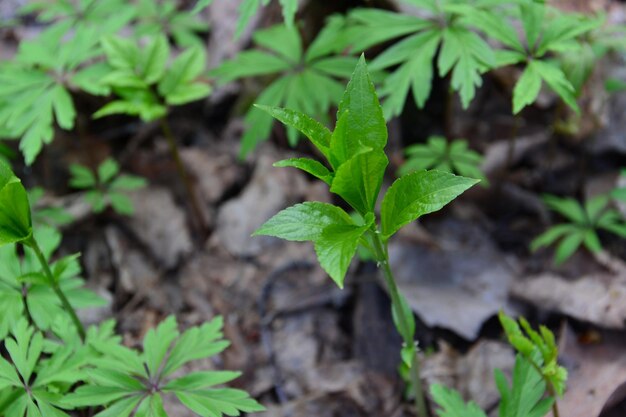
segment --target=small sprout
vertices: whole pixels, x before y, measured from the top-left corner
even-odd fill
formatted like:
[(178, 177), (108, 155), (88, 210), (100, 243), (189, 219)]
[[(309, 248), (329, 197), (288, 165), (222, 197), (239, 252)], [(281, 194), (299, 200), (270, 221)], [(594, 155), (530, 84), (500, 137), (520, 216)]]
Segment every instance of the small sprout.
[(77, 164), (71, 164), (70, 169), (71, 175), (70, 186), (77, 189), (86, 190), (85, 199), (91, 206), (95, 213), (101, 213), (108, 207), (110, 207), (119, 214), (126, 215), (132, 215), (134, 211), (132, 202), (125, 193), (129, 191), (135, 190), (146, 186), (146, 180), (138, 176), (119, 174), (119, 166), (114, 160), (109, 158), (102, 162), (95, 173), (87, 167)]

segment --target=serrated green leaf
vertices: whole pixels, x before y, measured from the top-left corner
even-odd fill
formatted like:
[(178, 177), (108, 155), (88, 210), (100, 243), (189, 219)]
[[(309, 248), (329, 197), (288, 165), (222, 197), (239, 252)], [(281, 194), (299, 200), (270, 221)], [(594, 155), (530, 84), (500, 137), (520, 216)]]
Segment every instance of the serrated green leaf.
[(339, 225), (348, 226), (353, 225), (353, 221), (349, 215), (339, 207), (330, 204), (318, 202), (307, 202), (295, 205), (280, 212), (270, 219), (253, 234), (253, 236), (266, 235), (294, 241), (316, 241), (321, 238), (324, 229), (332, 225), (341, 226)]
[(546, 390), (546, 385), (541, 376), (526, 359), (518, 354), (513, 373), (513, 380), (510, 386), (506, 379), (502, 371), (496, 370), (496, 384), (501, 395), (501, 400), (499, 408), (499, 417), (544, 417), (548, 412), (554, 401), (552, 398), (543, 398)]
[(404, 176), (394, 182), (384, 197), (381, 208), (381, 222), (383, 237), (387, 239), (405, 225), (415, 220), (421, 216), (439, 210), (469, 188), (476, 184), (478, 180), (461, 177), (448, 173), (437, 171), (418, 171)]
[(290, 159), (284, 160), (274, 163), (273, 166), (278, 167), (292, 167), (297, 168), (312, 175), (328, 184), (330, 186), (335, 175), (327, 169), (323, 164), (315, 160), (307, 158), (292, 158)]
[(342, 136), (343, 147), (348, 150), (339, 160), (340, 164), (347, 160), (346, 156), (355, 154), (359, 148), (366, 147), (374, 149), (383, 149), (387, 142), (387, 128), (383, 113), (376, 94), (374, 86), (368, 74), (364, 56), (361, 57), (343, 96), (339, 104), (337, 119), (341, 120), (345, 114), (346, 135)]
[(0, 161), (0, 246), (11, 243), (23, 241), (32, 235), (32, 226), (31, 211), (26, 191), (21, 182), (13, 173), (7, 165)]
[(304, 113), (294, 110), (266, 106), (257, 104), (256, 107), (266, 112), (279, 121), (298, 130), (308, 138), (324, 156), (329, 157), (329, 152), (331, 132), (323, 125)]
[(319, 262), (322, 267), (339, 287), (343, 289), (345, 276), (352, 260), (354, 256), (361, 237), (373, 222), (373, 215), (370, 222), (362, 226), (333, 224), (328, 226), (323, 229), (321, 234), (315, 241), (315, 250)]
[(165, 97), (175, 92), (180, 86), (195, 80), (204, 70), (206, 65), (206, 57), (203, 49), (199, 47), (190, 47), (176, 58), (164, 75), (158, 85), (158, 90), (161, 95)]
[(457, 391), (450, 389), (438, 384), (434, 384), (429, 388), (434, 401), (440, 407), (436, 412), (439, 417), (486, 417), (486, 414), (473, 402), (465, 403), (461, 396)]
[(523, 108), (534, 103), (538, 96), (541, 89), (542, 80), (539, 74), (534, 68), (532, 61), (525, 69), (515, 86), (513, 92), (513, 113), (516, 114), (520, 112)]
[(170, 55), (169, 44), (167, 40), (164, 36), (160, 35), (153, 38), (141, 53), (140, 58), (141, 78), (148, 84), (152, 84), (158, 82), (162, 77), (166, 70), (166, 66)]
[(374, 151), (358, 154), (344, 163), (337, 169), (331, 186), (330, 191), (340, 196), (362, 215), (373, 212), (383, 180), (385, 170), (388, 164), (388, 160), (385, 154), (382, 150), (374, 150)]

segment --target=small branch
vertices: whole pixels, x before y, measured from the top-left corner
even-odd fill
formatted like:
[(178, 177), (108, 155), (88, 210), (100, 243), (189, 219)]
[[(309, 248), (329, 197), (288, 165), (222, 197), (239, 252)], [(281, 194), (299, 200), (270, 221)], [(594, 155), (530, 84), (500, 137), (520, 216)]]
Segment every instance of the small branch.
[(64, 309), (70, 316), (82, 341), (84, 342), (86, 337), (86, 333), (84, 328), (74, 309), (71, 305), (54, 277), (46, 260), (34, 236), (32, 236), (27, 240), (22, 243), (31, 248), (35, 253), (42, 267), (49, 284), (59, 299)]

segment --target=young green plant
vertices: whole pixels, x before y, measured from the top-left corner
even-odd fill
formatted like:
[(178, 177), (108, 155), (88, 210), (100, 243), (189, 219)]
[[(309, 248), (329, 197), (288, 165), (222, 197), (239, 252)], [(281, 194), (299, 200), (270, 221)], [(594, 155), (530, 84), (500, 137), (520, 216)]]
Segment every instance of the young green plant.
[(117, 114), (122, 114), (140, 117), (144, 122), (158, 121), (166, 139), (180, 177), (184, 185), (195, 220), (202, 231), (206, 231), (206, 221), (190, 177), (182, 161), (176, 139), (174, 137), (167, 116), (171, 106), (183, 105), (207, 97), (211, 91), (211, 86), (202, 78), (206, 65), (206, 57), (203, 49), (197, 45), (183, 51), (169, 66), (170, 50), (167, 38), (161, 34), (149, 40), (144, 47), (134, 40), (120, 37), (108, 37), (102, 40), (102, 46), (105, 52), (110, 71), (101, 82), (110, 87), (117, 97), (94, 114), (96, 118)]
[(419, 171), (404, 176), (395, 181), (384, 196), (378, 218), (375, 208), (388, 161), (384, 151), (387, 141), (387, 129), (382, 109), (366, 68), (365, 59), (361, 57), (339, 104), (336, 127), (333, 132), (307, 115), (294, 110), (258, 106), (285, 124), (298, 130), (307, 137), (326, 159), (326, 165), (313, 159), (297, 158), (280, 161), (274, 166), (298, 168), (320, 179), (329, 185), (330, 191), (338, 195), (360, 215), (356, 220), (338, 206), (319, 202), (304, 202), (281, 211), (257, 230), (254, 235), (273, 236), (288, 240), (313, 242), (319, 263), (339, 287), (343, 287), (346, 274), (359, 244), (363, 245), (375, 258), (382, 270), (391, 299), (394, 322), (404, 342), (402, 349), (402, 361), (410, 369), (418, 416), (426, 417), (426, 406), (419, 373), (419, 358), (414, 339), (416, 328), (413, 314), (396, 284), (390, 265), (387, 245), (390, 238), (400, 229), (423, 215), (439, 210), (478, 181), (439, 171)]
[[(553, 417), (560, 417), (556, 398), (563, 395), (567, 378), (567, 371), (557, 363), (558, 351), (553, 333), (544, 326), (540, 326), (539, 332), (535, 331), (523, 317), (519, 318), (519, 323), (501, 311), (499, 318), (510, 344), (518, 351), (513, 372), (511, 385), (501, 370), (496, 370), (495, 375), (496, 384), (501, 396), (499, 408), (499, 417), (543, 417), (552, 409)], [(431, 387), (431, 393), (435, 403), (439, 406), (437, 413), (439, 417), (486, 417), (486, 413), (473, 402), (465, 403), (459, 393), (452, 389), (436, 384)]]
[[(343, 91), (343, 85), (337, 79), (348, 79), (357, 61), (355, 57), (339, 56), (328, 56), (333, 50), (340, 27), (336, 21), (331, 20), (305, 52), (300, 34), (296, 28), (280, 25), (255, 32), (253, 39), (256, 44), (262, 48), (244, 51), (231, 60), (224, 63), (211, 72), (223, 83), (253, 77), (279, 75), (255, 98), (258, 104), (270, 106), (283, 106), (317, 116), (323, 116), (338, 103)], [(272, 117), (255, 107), (251, 107), (245, 117), (246, 130), (242, 138), (240, 156), (244, 157), (269, 136), (273, 123)], [(287, 127), (287, 136), (290, 144), (294, 146), (298, 140), (297, 128)]]
[(626, 223), (620, 213), (613, 209), (609, 208), (610, 198), (604, 195), (598, 196), (587, 201), (582, 205), (572, 198), (561, 198), (550, 195), (545, 195), (544, 200), (548, 207), (566, 218), (570, 222), (553, 226), (532, 241), (531, 250), (535, 251), (543, 247), (549, 246), (556, 242), (560, 241), (557, 247), (554, 259), (555, 264), (560, 265), (576, 252), (582, 244), (591, 252), (598, 252), (602, 250), (602, 245), (596, 231), (601, 229), (622, 237), (626, 237)]
[(399, 174), (403, 175), (414, 171), (428, 169), (435, 169), (455, 173), (466, 177), (480, 179), (482, 185), (487, 186), (488, 182), (481, 170), (480, 166), (483, 161), (483, 156), (477, 152), (469, 148), (466, 140), (462, 139), (455, 139), (449, 144), (445, 137), (437, 136), (430, 136), (426, 144), (418, 144), (407, 147), (405, 151), (407, 158), (406, 162), (400, 167)]
[(95, 213), (100, 213), (110, 206), (116, 213), (124, 215), (132, 215), (134, 211), (133, 203), (125, 193), (134, 190), (145, 187), (147, 183), (145, 179), (132, 175), (120, 175), (120, 167), (113, 159), (108, 158), (99, 165), (95, 173), (91, 169), (79, 164), (74, 164), (70, 165), (70, 186), (74, 188), (85, 190), (84, 198), (91, 205), (92, 209)]
[[(79, 255), (69, 255), (51, 263), (51, 258), (61, 239), (60, 234), (49, 227), (33, 230), (30, 207), (26, 191), (19, 180), (4, 163), (0, 162), (0, 309), (5, 313), (0, 316), (0, 342), (8, 355), (0, 357), (0, 415), (8, 417), (69, 417), (68, 410), (100, 417), (167, 417), (162, 395), (172, 394), (193, 413), (203, 417), (234, 416), (264, 410), (261, 406), (244, 391), (218, 386), (239, 377), (239, 372), (207, 370), (185, 373), (180, 370), (191, 362), (208, 358), (221, 352), (230, 344), (223, 339), (221, 316), (181, 333), (173, 316), (145, 334), (142, 353), (122, 346), (121, 337), (114, 335), (115, 322), (109, 321), (86, 329), (78, 317), (75, 308), (101, 305), (103, 300), (83, 287), (83, 281), (76, 276), (80, 273)], [(24, 246), (23, 257), (17, 250), (17, 243)]]

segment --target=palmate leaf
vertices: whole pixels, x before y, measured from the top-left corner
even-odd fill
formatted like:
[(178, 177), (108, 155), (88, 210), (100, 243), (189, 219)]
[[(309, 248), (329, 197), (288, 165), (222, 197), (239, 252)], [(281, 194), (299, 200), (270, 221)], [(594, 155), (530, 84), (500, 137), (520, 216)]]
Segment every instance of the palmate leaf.
[(199, 34), (208, 31), (209, 26), (199, 18), (198, 14), (212, 3), (212, 1), (206, 0), (197, 1), (192, 10), (180, 10), (176, 2), (172, 0), (158, 1), (160, 0), (140, 0), (136, 7), (137, 9), (137, 21), (134, 23), (133, 28), (137, 37), (166, 35), (174, 39), (177, 44), (182, 47), (199, 46), (202, 44), (202, 39)]
[(440, 407), (436, 412), (439, 417), (486, 417), (486, 415), (474, 402), (466, 403), (462, 398), (459, 393), (453, 390), (437, 384), (431, 386), (430, 391), (434, 401)]
[[(253, 16), (257, 14), (261, 6), (265, 6), (269, 4), (270, 0), (244, 0), (241, 4), (239, 10), (240, 15), (237, 24), (235, 37), (239, 38), (249, 23)], [(292, 27), (294, 23), (295, 17), (298, 7), (298, 0), (278, 0), (281, 6), (284, 19), (287, 27)]]
[(480, 179), (482, 185), (487, 186), (488, 182), (480, 168), (483, 158), (479, 153), (468, 148), (468, 144), (466, 140), (462, 139), (455, 139), (449, 144), (445, 137), (438, 136), (430, 136), (426, 144), (418, 144), (410, 146), (405, 149), (408, 158), (399, 170), (400, 175), (404, 175), (411, 172), (427, 169), (434, 169), (458, 174), (466, 177)]
[(202, 99), (210, 94), (211, 88), (207, 82), (200, 79), (206, 67), (206, 55), (201, 47), (193, 46), (186, 49), (168, 66), (170, 51), (167, 39), (163, 36), (156, 36), (143, 48), (134, 40), (118, 37), (106, 37), (102, 42), (111, 71), (101, 82), (112, 88), (119, 98), (109, 103), (94, 114), (95, 118), (116, 114), (125, 114), (139, 117), (145, 121), (155, 120), (166, 116), (168, 105), (181, 105)]
[(239, 372), (221, 371), (200, 371), (177, 377), (170, 376), (190, 361), (206, 358), (222, 352), (229, 344), (222, 338), (222, 318), (217, 318), (199, 327), (192, 327), (180, 335), (174, 316), (170, 316), (155, 329), (149, 331), (143, 339), (143, 353), (138, 353), (125, 347), (112, 345), (101, 347), (104, 356), (99, 360), (93, 361), (95, 366), (89, 373), (89, 382), (64, 398), (63, 403), (66, 407), (79, 407), (101, 405), (106, 407), (96, 417), (126, 417), (130, 416), (159, 417), (168, 416), (163, 406), (162, 395), (170, 393), (175, 395), (181, 403), (198, 415), (205, 417), (220, 417), (224, 415), (234, 416), (242, 412), (262, 411), (264, 409), (246, 393), (240, 390), (215, 387), (239, 377)]
[[(100, 51), (97, 45), (97, 34), (95, 30), (85, 28), (77, 30), (72, 36), (63, 38), (63, 27), (54, 26), (45, 30), (34, 40), (21, 42), (18, 53), (13, 61), (0, 65), (0, 84), (4, 86), (0, 92), (0, 132), (8, 137), (20, 140), (20, 148), (27, 164), (31, 164), (44, 146), (52, 141), (54, 130), (54, 120), (62, 129), (69, 130), (73, 128), (76, 111), (68, 89), (75, 75), (80, 71), (79, 67), (98, 55)], [(89, 92), (96, 93), (107, 93), (102, 88), (95, 87)]]
[(138, 189), (146, 186), (147, 182), (144, 178), (132, 175), (119, 175), (120, 167), (113, 159), (107, 158), (98, 167), (95, 173), (90, 169), (84, 166), (77, 164), (70, 165), (70, 171), (71, 175), (70, 182), (70, 187), (81, 189), (86, 191), (85, 198), (90, 204), (95, 213), (100, 213), (110, 206), (116, 212), (123, 215), (132, 215), (134, 211), (133, 203), (126, 194), (129, 191)]
[[(474, 96), (476, 88), (482, 84), (481, 74), (496, 64), (494, 52), (466, 23), (464, 17), (480, 12), (475, 7), (450, 7), (455, 2), (445, 1), (430, 11), (436, 14), (432, 19), (413, 17), (380, 10), (356, 10), (350, 13), (342, 42), (352, 46), (353, 51), (360, 52), (373, 45), (407, 35), (409, 36), (390, 47), (372, 62), (371, 69), (380, 70), (398, 66), (385, 80), (381, 93), (385, 99), (383, 107), (387, 118), (398, 115), (403, 109), (408, 92), (412, 91), (417, 106), (421, 108), (429, 97), (433, 74), (432, 65), (436, 52), (440, 49), (437, 65), (440, 77), (450, 74), (450, 86), (460, 94), (463, 105), (466, 109)], [(419, 2), (418, 7), (429, 9), (431, 5)], [(490, 8), (485, 8), (482, 13), (491, 15)], [(442, 26), (440, 22), (446, 22), (446, 26)]]
[[(253, 39), (258, 49), (243, 51), (233, 59), (225, 62), (211, 73), (224, 83), (250, 77), (278, 75), (260, 94), (256, 100), (256, 104), (268, 107), (287, 107), (292, 113), (283, 117), (294, 117), (293, 111), (304, 113), (320, 118), (328, 113), (331, 106), (338, 105), (344, 89), (338, 79), (348, 79), (357, 61), (355, 57), (329, 56), (334, 50), (334, 43), (340, 35), (336, 24), (329, 24), (319, 34), (307, 51), (303, 51), (302, 40), (296, 28), (280, 25), (256, 32)], [(240, 155), (245, 156), (270, 134), (274, 121), (262, 108), (251, 107), (245, 117), (246, 130), (242, 139)], [(295, 145), (298, 140), (298, 129), (290, 126), (286, 129), (290, 144)]]
[[(24, 257), (20, 260), (16, 245), (7, 245), (0, 248), (0, 308), (7, 309), (8, 313), (0, 316), (0, 338), (4, 337), (26, 312), (25, 307), (28, 306), (28, 313), (39, 329), (48, 330), (57, 318), (67, 315), (58, 298), (41, 272), (41, 267), (31, 249), (24, 247)], [(105, 301), (92, 292), (84, 288), (84, 281), (77, 276), (81, 273), (81, 268), (76, 255), (64, 257), (51, 264), (53, 274), (70, 303), (75, 308), (86, 308), (104, 305)], [(41, 247), (45, 257), (50, 258), (60, 243), (60, 234), (51, 227), (43, 227), (36, 230), (35, 236)]]
[(4, 416), (9, 417), (49, 416), (60, 417), (69, 415), (62, 411), (63, 405), (63, 387), (68, 387), (80, 381), (82, 375), (78, 370), (79, 362), (73, 360), (71, 350), (54, 352), (47, 360), (42, 360), (41, 356), (43, 352), (44, 344), (43, 335), (28, 325), (25, 318), (16, 323), (11, 332), (12, 336), (4, 340), (11, 362), (0, 357), (0, 388), (9, 388), (11, 393), (10, 400), (2, 411)]
[(64, 0), (36, 0), (29, 3), (20, 10), (22, 14), (37, 13), (37, 20), (45, 23), (56, 22), (55, 24), (63, 27), (67, 30), (88, 27), (97, 27), (101, 34), (108, 34), (115, 33), (130, 22), (136, 14), (136, 9), (134, 5), (124, 0), (109, 0), (104, 2), (97, 0), (68, 1)]
[(544, 198), (546, 205), (566, 218), (570, 222), (553, 226), (531, 242), (531, 250), (535, 251), (541, 248), (546, 247), (558, 242), (554, 260), (556, 265), (560, 265), (573, 255), (582, 244), (591, 252), (597, 252), (602, 250), (602, 245), (597, 234), (597, 229), (603, 229), (622, 237), (626, 236), (626, 221), (616, 212), (608, 208), (609, 196), (601, 195), (588, 200), (583, 205), (571, 198), (562, 198), (546, 194)]

